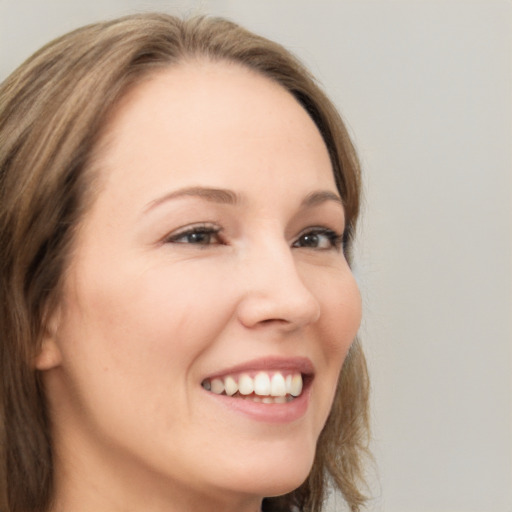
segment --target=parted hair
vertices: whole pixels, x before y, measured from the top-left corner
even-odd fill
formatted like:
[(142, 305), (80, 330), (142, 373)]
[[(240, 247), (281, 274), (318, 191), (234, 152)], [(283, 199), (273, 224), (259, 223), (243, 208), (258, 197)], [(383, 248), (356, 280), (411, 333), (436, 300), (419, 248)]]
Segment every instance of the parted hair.
[[(53, 41), (35, 53), (0, 85), (0, 509), (4, 512), (46, 512), (51, 508), (53, 493), (52, 435), (40, 376), (33, 363), (47, 326), (46, 321), (59, 301), (61, 286), (70, 257), (76, 228), (94, 197), (93, 163), (94, 155), (109, 115), (127, 91), (159, 70), (195, 58), (238, 63), (275, 81), (292, 94), (315, 122), (328, 149), (337, 186), (343, 200), (347, 222), (343, 243), (349, 259), (360, 203), (360, 171), (355, 151), (342, 121), (335, 108), (303, 65), (279, 44), (256, 35), (225, 19), (200, 17), (183, 20), (166, 14), (150, 13), (133, 15), (80, 28)], [(351, 512), (359, 511), (364, 502), (364, 462), (368, 441), (368, 378), (364, 356), (359, 342), (355, 339), (342, 369), (332, 409), (318, 442), (315, 460), (308, 478), (297, 490), (283, 496), (265, 498), (263, 511), (286, 511), (321, 512), (329, 488), (339, 489)]]

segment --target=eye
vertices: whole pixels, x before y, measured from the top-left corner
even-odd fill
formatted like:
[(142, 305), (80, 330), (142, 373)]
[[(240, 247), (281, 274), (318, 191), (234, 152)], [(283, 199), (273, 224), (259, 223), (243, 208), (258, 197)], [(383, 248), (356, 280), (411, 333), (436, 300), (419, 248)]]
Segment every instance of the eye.
[(302, 232), (292, 246), (295, 248), (307, 248), (320, 250), (339, 249), (342, 243), (342, 235), (340, 235), (334, 231), (328, 228), (318, 227), (314, 227)]
[(211, 225), (202, 224), (184, 228), (170, 235), (165, 239), (165, 243), (169, 243), (188, 244), (201, 246), (216, 245), (223, 243), (220, 237), (221, 228)]

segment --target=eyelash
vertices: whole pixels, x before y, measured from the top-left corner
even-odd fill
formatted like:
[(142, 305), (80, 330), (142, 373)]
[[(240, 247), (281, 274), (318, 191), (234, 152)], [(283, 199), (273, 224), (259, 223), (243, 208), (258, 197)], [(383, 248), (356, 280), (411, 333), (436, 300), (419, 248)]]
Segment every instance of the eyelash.
[[(163, 243), (171, 243), (196, 245), (200, 247), (207, 247), (213, 245), (224, 245), (225, 241), (220, 236), (222, 229), (218, 226), (207, 224), (201, 224), (185, 228), (167, 237)], [(324, 227), (312, 227), (302, 231), (292, 245), (295, 248), (303, 248), (324, 251), (332, 249), (339, 250), (343, 244), (343, 236), (328, 228)], [(316, 240), (318, 242), (318, 237), (324, 237), (328, 244), (327, 248), (308, 245), (299, 245), (300, 241), (304, 243), (306, 237), (311, 237), (312, 241)], [(196, 241), (192, 241), (191, 237), (196, 237)], [(216, 239), (212, 244), (212, 238)]]
[[(171, 235), (165, 239), (165, 243), (189, 244), (204, 247), (211, 245), (210, 239), (213, 237), (217, 238), (215, 245), (224, 243), (219, 236), (222, 230), (219, 226), (207, 224), (200, 224), (198, 225), (190, 226)], [(179, 240), (194, 236), (203, 236), (208, 237), (208, 242), (203, 242), (181, 241)]]

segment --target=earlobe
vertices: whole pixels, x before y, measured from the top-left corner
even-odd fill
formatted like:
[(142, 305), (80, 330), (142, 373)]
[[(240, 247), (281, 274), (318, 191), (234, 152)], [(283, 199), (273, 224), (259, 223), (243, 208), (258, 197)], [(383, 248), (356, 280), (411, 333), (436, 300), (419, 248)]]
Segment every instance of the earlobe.
[(51, 369), (56, 367), (60, 365), (61, 360), (61, 356), (60, 351), (54, 339), (48, 338), (43, 340), (38, 354), (35, 359), (35, 368), (42, 371)]
[(60, 365), (61, 361), (61, 352), (57, 343), (58, 319), (59, 313), (55, 312), (45, 328), (45, 333), (40, 347), (38, 353), (35, 358), (34, 363), (35, 368), (42, 371), (49, 370)]

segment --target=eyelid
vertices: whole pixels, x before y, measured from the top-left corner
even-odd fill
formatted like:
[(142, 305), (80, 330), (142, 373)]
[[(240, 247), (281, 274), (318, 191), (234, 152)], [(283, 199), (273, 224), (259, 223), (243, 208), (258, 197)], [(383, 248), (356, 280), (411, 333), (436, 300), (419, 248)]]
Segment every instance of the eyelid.
[[(210, 234), (218, 237), (222, 231), (221, 227), (213, 223), (204, 222), (200, 222), (195, 224), (187, 225), (177, 229), (172, 232), (168, 234), (162, 239), (162, 243), (181, 243), (177, 241), (178, 239), (185, 236), (189, 234), (197, 233), (201, 232)], [(216, 245), (214, 244), (207, 244), (210, 245)]]

